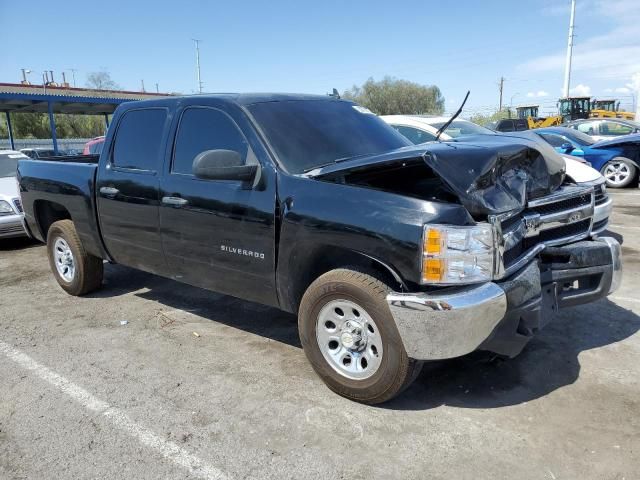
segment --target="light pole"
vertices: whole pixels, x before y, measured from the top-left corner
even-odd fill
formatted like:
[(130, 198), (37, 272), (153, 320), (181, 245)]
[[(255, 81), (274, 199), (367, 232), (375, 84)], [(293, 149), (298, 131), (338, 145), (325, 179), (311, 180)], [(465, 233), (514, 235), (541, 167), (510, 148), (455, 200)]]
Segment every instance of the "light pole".
[(564, 98), (569, 98), (570, 82), (571, 70), (572, 58), (572, 54), (574, 35), (574, 24), (575, 18), (576, 0), (571, 0), (571, 10), (569, 32), (566, 59), (564, 80), (563, 93)]
[(521, 94), (518, 92), (514, 94), (513, 94), (510, 99), (509, 110), (509, 118), (511, 118), (511, 114), (513, 105), (513, 99), (519, 95)]
[(199, 44), (200, 40), (198, 39), (191, 39), (195, 42), (196, 56), (196, 63), (198, 92), (202, 94), (202, 83), (201, 78), (200, 61)]

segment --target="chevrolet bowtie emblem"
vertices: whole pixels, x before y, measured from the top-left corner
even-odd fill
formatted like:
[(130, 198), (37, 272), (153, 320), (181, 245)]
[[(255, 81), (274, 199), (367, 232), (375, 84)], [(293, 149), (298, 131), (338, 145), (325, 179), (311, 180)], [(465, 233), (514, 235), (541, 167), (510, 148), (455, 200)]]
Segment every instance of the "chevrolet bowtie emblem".
[(573, 223), (578, 221), (582, 219), (582, 213), (580, 212), (574, 212), (569, 218), (569, 223)]
[(528, 237), (538, 235), (539, 233), (541, 221), (540, 220), (541, 215), (536, 213), (534, 214), (528, 214), (524, 215), (523, 219), (525, 228), (525, 236)]

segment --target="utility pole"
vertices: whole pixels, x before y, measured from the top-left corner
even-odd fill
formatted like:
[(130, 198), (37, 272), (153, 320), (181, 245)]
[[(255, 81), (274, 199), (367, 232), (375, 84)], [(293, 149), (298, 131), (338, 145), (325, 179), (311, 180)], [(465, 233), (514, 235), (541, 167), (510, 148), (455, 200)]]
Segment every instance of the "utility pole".
[(155, 83), (156, 91), (156, 93), (159, 93), (159, 87), (158, 83)]
[(142, 78), (141, 83), (142, 92), (145, 92), (144, 78), (143, 80)]
[(500, 93), (499, 102), (499, 111), (502, 111), (503, 101), (503, 90), (505, 78), (503, 77), (500, 78), (499, 89), (499, 95)]
[(27, 75), (31, 73), (31, 70), (22, 68), (21, 70), (22, 72), (22, 78), (23, 76), (22, 84), (27, 85), (29, 84), (29, 82), (27, 78)]
[(575, 18), (576, 0), (571, 0), (571, 8), (570, 21), (567, 51), (565, 69), (563, 92), (563, 97), (568, 99), (569, 95), (570, 85), (570, 81), (572, 58), (572, 54), (574, 34), (574, 24)]
[(202, 83), (201, 78), (200, 61), (199, 44), (200, 40), (198, 39), (191, 39), (195, 42), (196, 56), (197, 84), (199, 93), (202, 93)]
[(78, 70), (74, 69), (70, 69), (71, 73), (72, 71), (73, 87), (76, 88), (76, 81), (75, 72)]

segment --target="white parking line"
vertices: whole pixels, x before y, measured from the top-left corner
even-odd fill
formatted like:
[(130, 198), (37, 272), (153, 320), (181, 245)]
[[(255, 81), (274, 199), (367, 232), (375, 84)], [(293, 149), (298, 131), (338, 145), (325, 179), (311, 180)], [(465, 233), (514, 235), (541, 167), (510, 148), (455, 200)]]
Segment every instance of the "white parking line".
[(628, 226), (616, 224), (612, 224), (608, 225), (608, 228), (626, 229), (635, 230), (639, 230), (640, 228), (640, 226)]
[(5, 343), (0, 340), (0, 353), (25, 369), (32, 371), (35, 375), (53, 386), (76, 401), (85, 408), (101, 415), (107, 419), (116, 427), (135, 438), (144, 445), (155, 450), (167, 459), (182, 467), (186, 468), (194, 477), (205, 479), (222, 480), (229, 478), (218, 469), (206, 463), (174, 443), (165, 440), (151, 431), (137, 424), (122, 411), (99, 399), (84, 389), (39, 363), (21, 351)]
[(640, 303), (640, 299), (632, 298), (628, 297), (614, 296), (609, 296), (608, 298), (610, 299), (622, 301), (627, 302)]

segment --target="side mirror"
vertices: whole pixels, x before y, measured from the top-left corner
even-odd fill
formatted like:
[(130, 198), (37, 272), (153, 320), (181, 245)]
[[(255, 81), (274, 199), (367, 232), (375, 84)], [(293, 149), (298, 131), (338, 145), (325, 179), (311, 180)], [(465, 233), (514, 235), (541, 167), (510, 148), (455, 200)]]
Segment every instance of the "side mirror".
[(561, 147), (566, 153), (569, 153), (574, 150), (574, 146), (570, 143), (566, 142), (562, 144)]
[(192, 169), (195, 176), (202, 179), (250, 181), (254, 179), (258, 170), (258, 165), (245, 165), (240, 155), (237, 151), (219, 149), (203, 151), (194, 158)]

